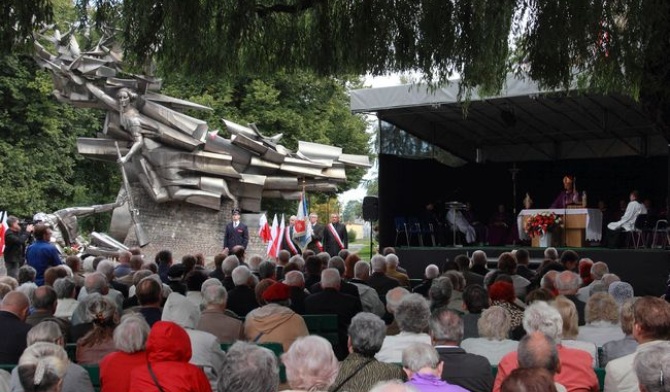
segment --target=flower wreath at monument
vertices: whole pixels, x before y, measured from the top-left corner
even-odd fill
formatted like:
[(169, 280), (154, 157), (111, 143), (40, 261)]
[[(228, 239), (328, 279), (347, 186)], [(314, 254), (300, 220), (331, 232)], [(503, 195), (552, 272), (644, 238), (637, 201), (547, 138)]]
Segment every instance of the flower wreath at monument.
[(553, 212), (547, 212), (542, 212), (535, 214), (529, 216), (524, 226), (524, 231), (531, 237), (542, 236), (550, 232), (554, 229), (560, 226), (562, 222), (561, 218)]

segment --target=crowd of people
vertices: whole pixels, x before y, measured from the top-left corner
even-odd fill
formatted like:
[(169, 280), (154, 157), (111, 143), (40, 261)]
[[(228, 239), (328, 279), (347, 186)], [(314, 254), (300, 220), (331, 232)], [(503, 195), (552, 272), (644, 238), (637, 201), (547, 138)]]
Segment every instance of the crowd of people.
[[(544, 262), (537, 268), (530, 268), (529, 253), (523, 249), (500, 254), (496, 268), (489, 270), (489, 257), (482, 251), (426, 267), (424, 279), (418, 284), (409, 279), (392, 247), (366, 261), (344, 249), (337, 256), (305, 250), (301, 256), (282, 249), (275, 261), (247, 254), (241, 245), (215, 256), (211, 267), (203, 255), (186, 255), (178, 263), (167, 249), (148, 261), (137, 247), (120, 253), (116, 259), (70, 256), (62, 263), (23, 264), (13, 276), (0, 276), (0, 363), (17, 366), (0, 380), (11, 391), (94, 391), (85, 366), (99, 366), (102, 391), (341, 391), (600, 391), (595, 368), (606, 368), (605, 391), (666, 391), (664, 374), (670, 374), (670, 304), (659, 297), (635, 297), (633, 287), (609, 271), (607, 264), (580, 257), (575, 251), (547, 248)], [(336, 340), (310, 334), (304, 315), (338, 315)], [(262, 345), (266, 342), (281, 344), (281, 357)], [(77, 346), (69, 360), (65, 349), (67, 343)], [(48, 236), (48, 230), (37, 225), (34, 230)], [(280, 385), (280, 368), (284, 372), (286, 383)]]

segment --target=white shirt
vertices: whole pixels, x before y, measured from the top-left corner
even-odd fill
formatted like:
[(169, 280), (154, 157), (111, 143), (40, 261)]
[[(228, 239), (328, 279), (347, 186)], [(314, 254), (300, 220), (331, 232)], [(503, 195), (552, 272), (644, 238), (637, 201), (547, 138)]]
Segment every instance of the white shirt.
[(620, 220), (616, 222), (609, 223), (607, 227), (611, 230), (616, 230), (621, 228), (625, 231), (632, 231), (634, 228), (634, 224), (636, 219), (638, 215), (647, 213), (646, 207), (642, 204), (634, 200), (629, 202), (626, 209), (624, 214)]
[(610, 341), (623, 339), (625, 335), (622, 330), (620, 324), (606, 321), (596, 321), (579, 327), (579, 332), (576, 340), (591, 342), (600, 347), (604, 344)]
[(479, 355), (486, 357), (493, 366), (498, 365), (502, 358), (509, 353), (517, 350), (519, 342), (510, 339), (496, 340), (481, 337), (479, 338), (469, 338), (462, 341), (460, 346), (468, 353)]
[(402, 363), (402, 353), (405, 348), (415, 343), (425, 343), (430, 345), (432, 341), (429, 335), (425, 333), (400, 332), (398, 335), (390, 336), (386, 336), (380, 350), (375, 356), (376, 359), (381, 362), (392, 363)]
[(604, 392), (639, 392), (639, 383), (633, 365), (637, 352), (646, 347), (665, 342), (664, 340), (658, 340), (640, 344), (634, 353), (613, 360), (608, 363), (606, 367), (606, 373), (604, 387)]

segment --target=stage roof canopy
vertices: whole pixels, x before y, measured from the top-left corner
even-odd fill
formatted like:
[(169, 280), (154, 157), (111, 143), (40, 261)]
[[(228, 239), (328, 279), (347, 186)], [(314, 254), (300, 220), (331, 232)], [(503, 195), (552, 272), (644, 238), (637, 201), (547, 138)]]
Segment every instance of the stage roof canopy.
[(454, 81), (445, 87), (432, 89), (422, 84), (356, 90), (351, 92), (351, 110), (355, 113), (376, 113), (380, 119), (394, 125), (467, 161), (515, 162), (617, 157), (624, 156), (656, 156), (668, 154), (668, 143), (662, 134), (645, 115), (638, 104), (629, 97), (614, 94), (603, 95), (540, 89), (535, 82), (508, 76), (501, 95), (483, 98), (473, 92), (465, 117), (462, 105), (458, 102), (459, 81)]

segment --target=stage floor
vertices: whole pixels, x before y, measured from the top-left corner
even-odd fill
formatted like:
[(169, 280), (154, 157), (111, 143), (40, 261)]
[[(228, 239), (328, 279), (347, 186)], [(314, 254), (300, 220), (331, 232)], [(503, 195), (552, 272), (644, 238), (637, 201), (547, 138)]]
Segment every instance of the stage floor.
[[(608, 264), (610, 272), (616, 274), (634, 287), (636, 296), (650, 295), (659, 296), (665, 293), (667, 280), (670, 273), (670, 251), (659, 249), (614, 249), (590, 247), (584, 248), (557, 248), (560, 252), (566, 249), (571, 249), (577, 252), (580, 257), (590, 258), (594, 261), (602, 261)], [(495, 268), (498, 256), (502, 253), (511, 251), (520, 247), (402, 247), (396, 248), (396, 252), (399, 257), (401, 266), (406, 269), (411, 279), (418, 279), (423, 277), (425, 267), (433, 263), (440, 267), (447, 259), (452, 260), (461, 253), (471, 256), (474, 251), (479, 250), (485, 251), (489, 259), (489, 268)], [(531, 262), (531, 267), (536, 267), (543, 259), (543, 248), (523, 247), (530, 252)]]

